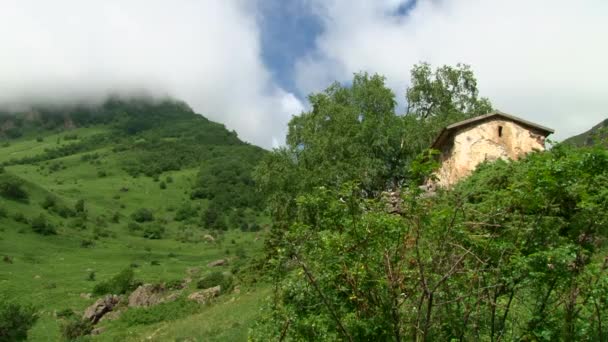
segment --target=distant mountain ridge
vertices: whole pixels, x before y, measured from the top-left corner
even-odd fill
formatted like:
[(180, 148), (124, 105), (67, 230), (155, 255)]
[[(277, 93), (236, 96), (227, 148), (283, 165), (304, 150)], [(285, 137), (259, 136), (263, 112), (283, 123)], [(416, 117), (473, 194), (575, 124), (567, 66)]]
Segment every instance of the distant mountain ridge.
[(564, 140), (563, 143), (569, 144), (581, 147), (584, 146), (593, 146), (608, 138), (608, 119), (606, 119), (594, 126), (589, 130), (583, 133), (576, 135)]

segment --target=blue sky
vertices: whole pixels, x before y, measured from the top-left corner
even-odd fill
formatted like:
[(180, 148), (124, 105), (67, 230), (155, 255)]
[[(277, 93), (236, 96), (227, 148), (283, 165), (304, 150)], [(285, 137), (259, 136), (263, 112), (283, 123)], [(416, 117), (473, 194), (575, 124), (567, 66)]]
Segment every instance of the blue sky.
[(424, 61), (436, 66), (464, 63), (470, 64), (477, 77), (480, 95), (490, 98), (496, 108), (555, 129), (554, 139), (562, 139), (585, 130), (608, 116), (608, 67), (608, 45), (603, 43), (608, 35), (608, 0), (509, 0), (209, 0), (88, 0), (57, 0), (50, 2), (31, 0), (5, 0), (0, 2), (0, 105), (23, 106), (33, 103), (99, 102), (109, 93), (148, 93), (159, 96), (172, 96), (186, 101), (198, 112), (237, 131), (242, 139), (267, 148), (280, 145), (284, 141), (288, 120), (307, 108), (307, 94), (321, 91), (334, 81), (348, 84), (354, 73), (363, 71), (382, 74), (402, 107), (412, 65)]

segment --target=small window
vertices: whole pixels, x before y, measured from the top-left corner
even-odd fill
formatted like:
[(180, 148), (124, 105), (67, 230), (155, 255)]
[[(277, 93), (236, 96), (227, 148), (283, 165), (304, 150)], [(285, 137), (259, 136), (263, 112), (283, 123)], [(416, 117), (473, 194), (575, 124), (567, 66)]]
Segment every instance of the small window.
[(503, 128), (502, 126), (498, 126), (498, 137), (502, 137)]

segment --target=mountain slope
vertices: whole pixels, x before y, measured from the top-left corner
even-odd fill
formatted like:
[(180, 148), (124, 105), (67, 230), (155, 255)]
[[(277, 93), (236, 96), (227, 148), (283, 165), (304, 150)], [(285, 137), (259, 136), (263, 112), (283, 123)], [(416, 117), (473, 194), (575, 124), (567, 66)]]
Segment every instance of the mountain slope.
[(595, 145), (599, 142), (608, 138), (608, 131), (606, 127), (608, 127), (608, 119), (606, 119), (594, 126), (589, 130), (583, 133), (576, 135), (564, 140), (563, 142), (569, 144), (577, 146), (591, 146)]
[[(172, 100), (154, 101), (138, 99), (111, 99), (97, 107), (37, 108), (27, 112), (3, 113), (0, 117), (0, 248), (4, 262), (0, 263), (0, 295), (35, 304), (39, 310), (39, 320), (30, 331), (29, 339), (36, 341), (59, 340), (65, 319), (57, 317), (56, 312), (67, 309), (79, 316), (97, 297), (86, 298), (95, 286), (126, 268), (133, 270), (138, 281), (155, 284), (189, 278), (193, 281), (182, 291), (186, 294), (195, 290), (197, 280), (216, 270), (206, 266), (210, 261), (228, 258), (230, 263), (217, 269), (233, 274), (236, 283), (246, 288), (248, 274), (245, 270), (249, 258), (258, 254), (262, 244), (259, 227), (267, 221), (260, 209), (260, 200), (250, 176), (251, 170), (266, 152), (260, 148), (240, 141), (235, 133), (195, 113), (184, 104)], [(133, 329), (131, 323), (119, 321), (108, 326), (107, 336), (122, 336), (140, 340), (149, 335), (147, 325), (137, 325), (142, 338), (127, 334)], [(241, 337), (249, 322), (239, 321), (238, 325), (222, 327)], [(220, 298), (214, 311), (223, 311), (223, 302), (240, 295), (227, 293), (225, 298)], [(242, 294), (250, 301), (259, 301), (254, 288)], [(17, 192), (2, 192), (5, 186)], [(235, 310), (233, 306), (226, 306), (226, 310)], [(199, 269), (195, 275), (190, 269)]]

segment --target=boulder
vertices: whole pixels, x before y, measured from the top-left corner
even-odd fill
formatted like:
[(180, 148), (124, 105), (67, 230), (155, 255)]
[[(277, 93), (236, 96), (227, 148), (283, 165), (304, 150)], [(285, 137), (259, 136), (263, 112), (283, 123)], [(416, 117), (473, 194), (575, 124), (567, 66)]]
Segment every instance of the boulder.
[(80, 293), (80, 297), (84, 299), (90, 299), (91, 297), (91, 293)]
[(123, 311), (111, 311), (104, 315), (100, 320), (100, 322), (109, 321), (115, 320), (119, 318)]
[(105, 328), (103, 327), (97, 327), (92, 330), (90, 334), (93, 335), (98, 335), (105, 331)]
[(86, 309), (83, 315), (83, 319), (90, 321), (95, 324), (107, 313), (111, 311), (120, 301), (120, 297), (116, 295), (108, 295), (104, 297), (97, 300), (96, 302)]
[(167, 290), (161, 285), (145, 284), (140, 286), (135, 290), (131, 294), (128, 299), (128, 307), (146, 307), (158, 304), (163, 301), (163, 295)]
[(201, 304), (204, 304), (208, 302), (215, 297), (219, 296), (219, 295), (221, 291), (221, 286), (217, 286), (213, 287), (192, 293), (188, 297), (189, 300), (195, 301)]
[(212, 236), (208, 234), (206, 234), (203, 236), (203, 240), (207, 241), (205, 242), (209, 242), (211, 243), (215, 242), (215, 238)]
[(225, 259), (219, 259), (214, 261), (213, 261), (207, 264), (208, 267), (214, 267), (223, 266), (227, 264), (229, 262)]
[(187, 271), (186, 271), (189, 276), (198, 275), (200, 272), (200, 267), (191, 267), (187, 268)]

